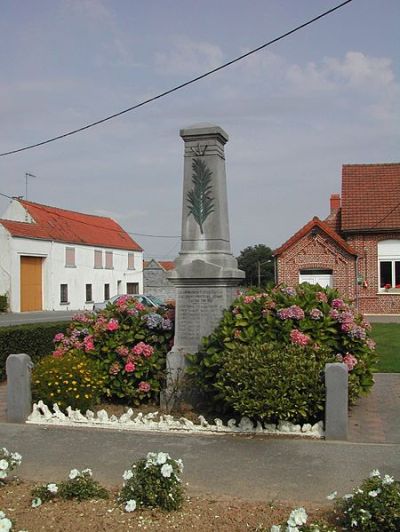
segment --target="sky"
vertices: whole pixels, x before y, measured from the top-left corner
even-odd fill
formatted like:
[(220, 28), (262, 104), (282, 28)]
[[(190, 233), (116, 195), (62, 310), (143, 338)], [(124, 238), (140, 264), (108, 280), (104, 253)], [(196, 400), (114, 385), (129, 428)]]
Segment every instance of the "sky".
[[(400, 162), (400, 41), (398, 35), (400, 4), (399, 0), (354, 0), (341, 9), (293, 35), (204, 80), (97, 127), (41, 147), (0, 158), (0, 192), (12, 196), (26, 195), (25, 172), (38, 176), (28, 180), (28, 199), (39, 203), (114, 218), (144, 248), (145, 258), (175, 259), (180, 249), (183, 166), (183, 143), (178, 130), (201, 121), (220, 125), (231, 137), (225, 148), (232, 252), (237, 256), (244, 247), (261, 243), (276, 249), (314, 216), (327, 217), (331, 193), (340, 193), (342, 164)], [(1, 0), (0, 29), (0, 153), (15, 149), (70, 131), (131, 106), (216, 67), (288, 31), (340, 3), (329, 0), (69, 0)], [(0, 213), (4, 212), (10, 200), (0, 196)], [(156, 238), (142, 235), (163, 235)]]

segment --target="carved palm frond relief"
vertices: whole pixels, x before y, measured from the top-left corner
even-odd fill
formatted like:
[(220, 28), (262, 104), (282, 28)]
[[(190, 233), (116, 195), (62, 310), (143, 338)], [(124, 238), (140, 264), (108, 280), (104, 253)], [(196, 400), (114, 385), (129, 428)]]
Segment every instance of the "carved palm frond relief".
[(192, 160), (192, 177), (193, 189), (187, 192), (187, 204), (189, 212), (188, 215), (192, 214), (200, 229), (201, 234), (203, 234), (203, 225), (205, 221), (212, 212), (214, 212), (214, 199), (212, 195), (212, 173), (203, 160), (197, 157)]

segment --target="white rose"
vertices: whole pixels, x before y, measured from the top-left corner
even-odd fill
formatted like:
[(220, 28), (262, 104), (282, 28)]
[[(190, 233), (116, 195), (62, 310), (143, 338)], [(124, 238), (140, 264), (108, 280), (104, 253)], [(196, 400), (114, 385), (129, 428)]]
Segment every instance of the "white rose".
[(57, 484), (53, 483), (49, 483), (47, 486), (47, 490), (51, 493), (56, 494), (58, 492), (58, 488)]
[(166, 462), (169, 457), (168, 453), (160, 452), (159, 452), (157, 456), (157, 464), (160, 465), (165, 464)]
[(4, 517), (0, 519), (0, 531), (9, 532), (12, 528), (12, 523), (8, 518)]
[(7, 470), (9, 466), (9, 464), (7, 460), (3, 459), (1, 460), (0, 461), (0, 470)]
[(161, 469), (161, 472), (162, 476), (167, 478), (171, 477), (173, 470), (172, 466), (169, 464), (164, 464)]
[(74, 479), (79, 476), (80, 476), (80, 474), (79, 470), (75, 469), (72, 469), (69, 474), (69, 479), (73, 480)]
[(135, 500), (133, 499), (132, 499), (128, 501), (127, 502), (125, 506), (125, 511), (128, 512), (133, 512), (136, 508), (137, 505)]
[(127, 481), (133, 477), (133, 472), (131, 470), (127, 470), (123, 472), (122, 478), (126, 481)]
[(301, 508), (297, 508), (292, 511), (287, 522), (288, 525), (294, 527), (305, 524), (307, 521), (307, 514), (304, 508), (300, 507)]

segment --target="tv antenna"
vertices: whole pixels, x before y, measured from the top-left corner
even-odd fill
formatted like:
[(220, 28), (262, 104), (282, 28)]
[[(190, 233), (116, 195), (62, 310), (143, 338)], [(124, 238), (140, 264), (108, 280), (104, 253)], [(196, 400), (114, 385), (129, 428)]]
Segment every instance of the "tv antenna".
[(25, 175), (26, 186), (26, 190), (25, 199), (28, 200), (28, 178), (36, 178), (38, 177), (32, 174), (33, 173), (26, 172)]

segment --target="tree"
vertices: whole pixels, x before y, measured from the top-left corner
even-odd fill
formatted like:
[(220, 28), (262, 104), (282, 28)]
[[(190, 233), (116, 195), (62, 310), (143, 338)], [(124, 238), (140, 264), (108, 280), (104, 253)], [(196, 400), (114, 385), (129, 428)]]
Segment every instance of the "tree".
[(274, 261), (272, 255), (272, 250), (264, 244), (258, 244), (254, 246), (249, 246), (242, 250), (238, 258), (238, 265), (241, 270), (245, 271), (246, 276), (244, 282), (248, 286), (264, 286), (274, 281)]

